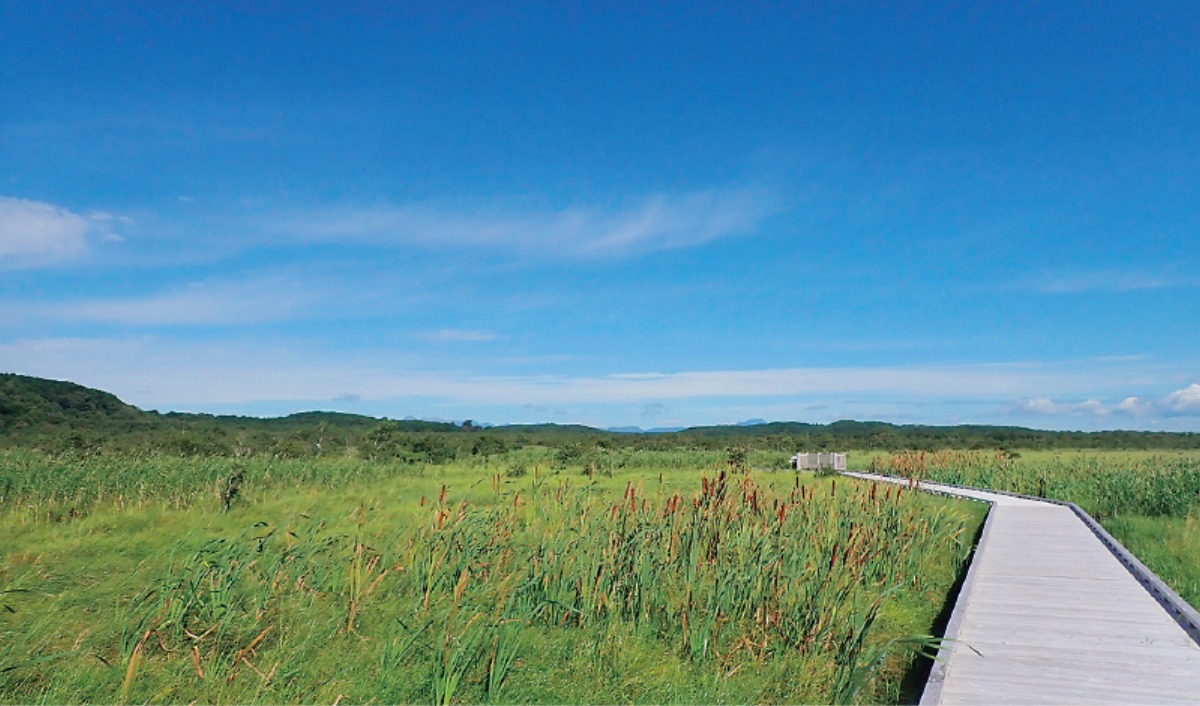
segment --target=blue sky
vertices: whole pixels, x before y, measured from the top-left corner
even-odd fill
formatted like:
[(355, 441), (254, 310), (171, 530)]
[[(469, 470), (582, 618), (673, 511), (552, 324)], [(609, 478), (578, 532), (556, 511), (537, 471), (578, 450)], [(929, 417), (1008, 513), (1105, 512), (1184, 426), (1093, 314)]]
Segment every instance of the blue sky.
[(1015, 424), (1043, 428), (1200, 430), (1200, 8), (1196, 3), (792, 3), (662, 4), (294, 3), (0, 2), (0, 369), (104, 387), (143, 408), (271, 415), (313, 409), (493, 422), (550, 422), (653, 427), (768, 420)]

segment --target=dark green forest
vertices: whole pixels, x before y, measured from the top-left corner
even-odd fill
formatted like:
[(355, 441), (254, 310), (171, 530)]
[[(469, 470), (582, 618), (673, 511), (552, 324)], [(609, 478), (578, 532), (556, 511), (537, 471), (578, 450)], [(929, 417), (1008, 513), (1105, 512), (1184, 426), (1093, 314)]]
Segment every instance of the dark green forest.
[(475, 424), (385, 419), (344, 413), (313, 411), (272, 418), (146, 411), (125, 403), (110, 393), (67, 382), (0, 373), (0, 448), (34, 448), (49, 453), (107, 454), (158, 453), (186, 456), (269, 456), (291, 458), (344, 455), (391, 460), (441, 462), (465, 455), (493, 455), (518, 446), (536, 445), (570, 449), (723, 449), (735, 446), (771, 451), (817, 450), (1060, 449), (1172, 450), (1200, 448), (1200, 434), (1122, 431), (1087, 432), (1038, 430), (1018, 427), (965, 425), (953, 426), (896, 425), (883, 422), (840, 421), (825, 425), (796, 422), (776, 422), (745, 426), (707, 426), (669, 432), (639, 433), (608, 431), (573, 425), (532, 425), (484, 426)]

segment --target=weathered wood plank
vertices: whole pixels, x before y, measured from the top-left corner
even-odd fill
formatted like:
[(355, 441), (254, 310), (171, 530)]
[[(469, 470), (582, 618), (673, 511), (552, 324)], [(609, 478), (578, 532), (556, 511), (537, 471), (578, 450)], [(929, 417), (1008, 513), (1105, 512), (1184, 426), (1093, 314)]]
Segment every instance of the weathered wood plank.
[[(930, 484), (925, 489), (992, 502), (988, 523), (951, 621), (951, 647), (942, 651), (946, 662), (935, 669), (922, 700), (923, 704), (1023, 703), (1200, 703), (1200, 648), (1070, 509), (1059, 505), (995, 493)], [(898, 480), (852, 473), (868, 480), (894, 482)]]

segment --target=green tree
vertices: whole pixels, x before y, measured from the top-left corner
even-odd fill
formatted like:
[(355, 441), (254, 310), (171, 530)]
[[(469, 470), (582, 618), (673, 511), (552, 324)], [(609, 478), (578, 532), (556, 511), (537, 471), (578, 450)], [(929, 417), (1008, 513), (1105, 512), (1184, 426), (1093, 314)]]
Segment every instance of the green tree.
[(491, 456), (505, 453), (507, 450), (507, 445), (502, 438), (492, 435), (482, 435), (475, 440), (471, 451), (472, 455), (481, 455), (486, 459)]

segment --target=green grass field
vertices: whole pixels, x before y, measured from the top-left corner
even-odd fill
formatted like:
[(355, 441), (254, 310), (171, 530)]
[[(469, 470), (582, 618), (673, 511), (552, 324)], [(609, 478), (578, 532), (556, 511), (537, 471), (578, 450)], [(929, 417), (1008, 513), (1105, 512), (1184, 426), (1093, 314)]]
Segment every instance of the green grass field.
[[(0, 453), (0, 701), (11, 703), (144, 702), (613, 702), (662, 703), (896, 701), (906, 697), (901, 683), (959, 571), (984, 513), (983, 506), (857, 483), (781, 472), (787, 454), (749, 450), (744, 459), (752, 471), (729, 473), (728, 451), (594, 449), (585, 454), (535, 446), (443, 465), (374, 462), (348, 457), (307, 460)], [(940, 452), (932, 454), (852, 454), (849, 465), (1077, 501), (1193, 605), (1200, 597), (1200, 455), (1193, 452)], [(240, 492), (225, 513), (221, 496), (234, 472), (241, 476)]]
[[(914, 651), (942, 608), (984, 514), (983, 506), (827, 478), (755, 471), (718, 476), (721, 459), (653, 453), (553, 469), (549, 450), (529, 449), (493, 459), (440, 466), (374, 464), (342, 458), (307, 461), (61, 458), (16, 451), (0, 457), (0, 701), (28, 703), (129, 702), (439, 702), (608, 702), (667, 703), (896, 701)], [(241, 493), (223, 513), (220, 493), (233, 471), (242, 472)]]

